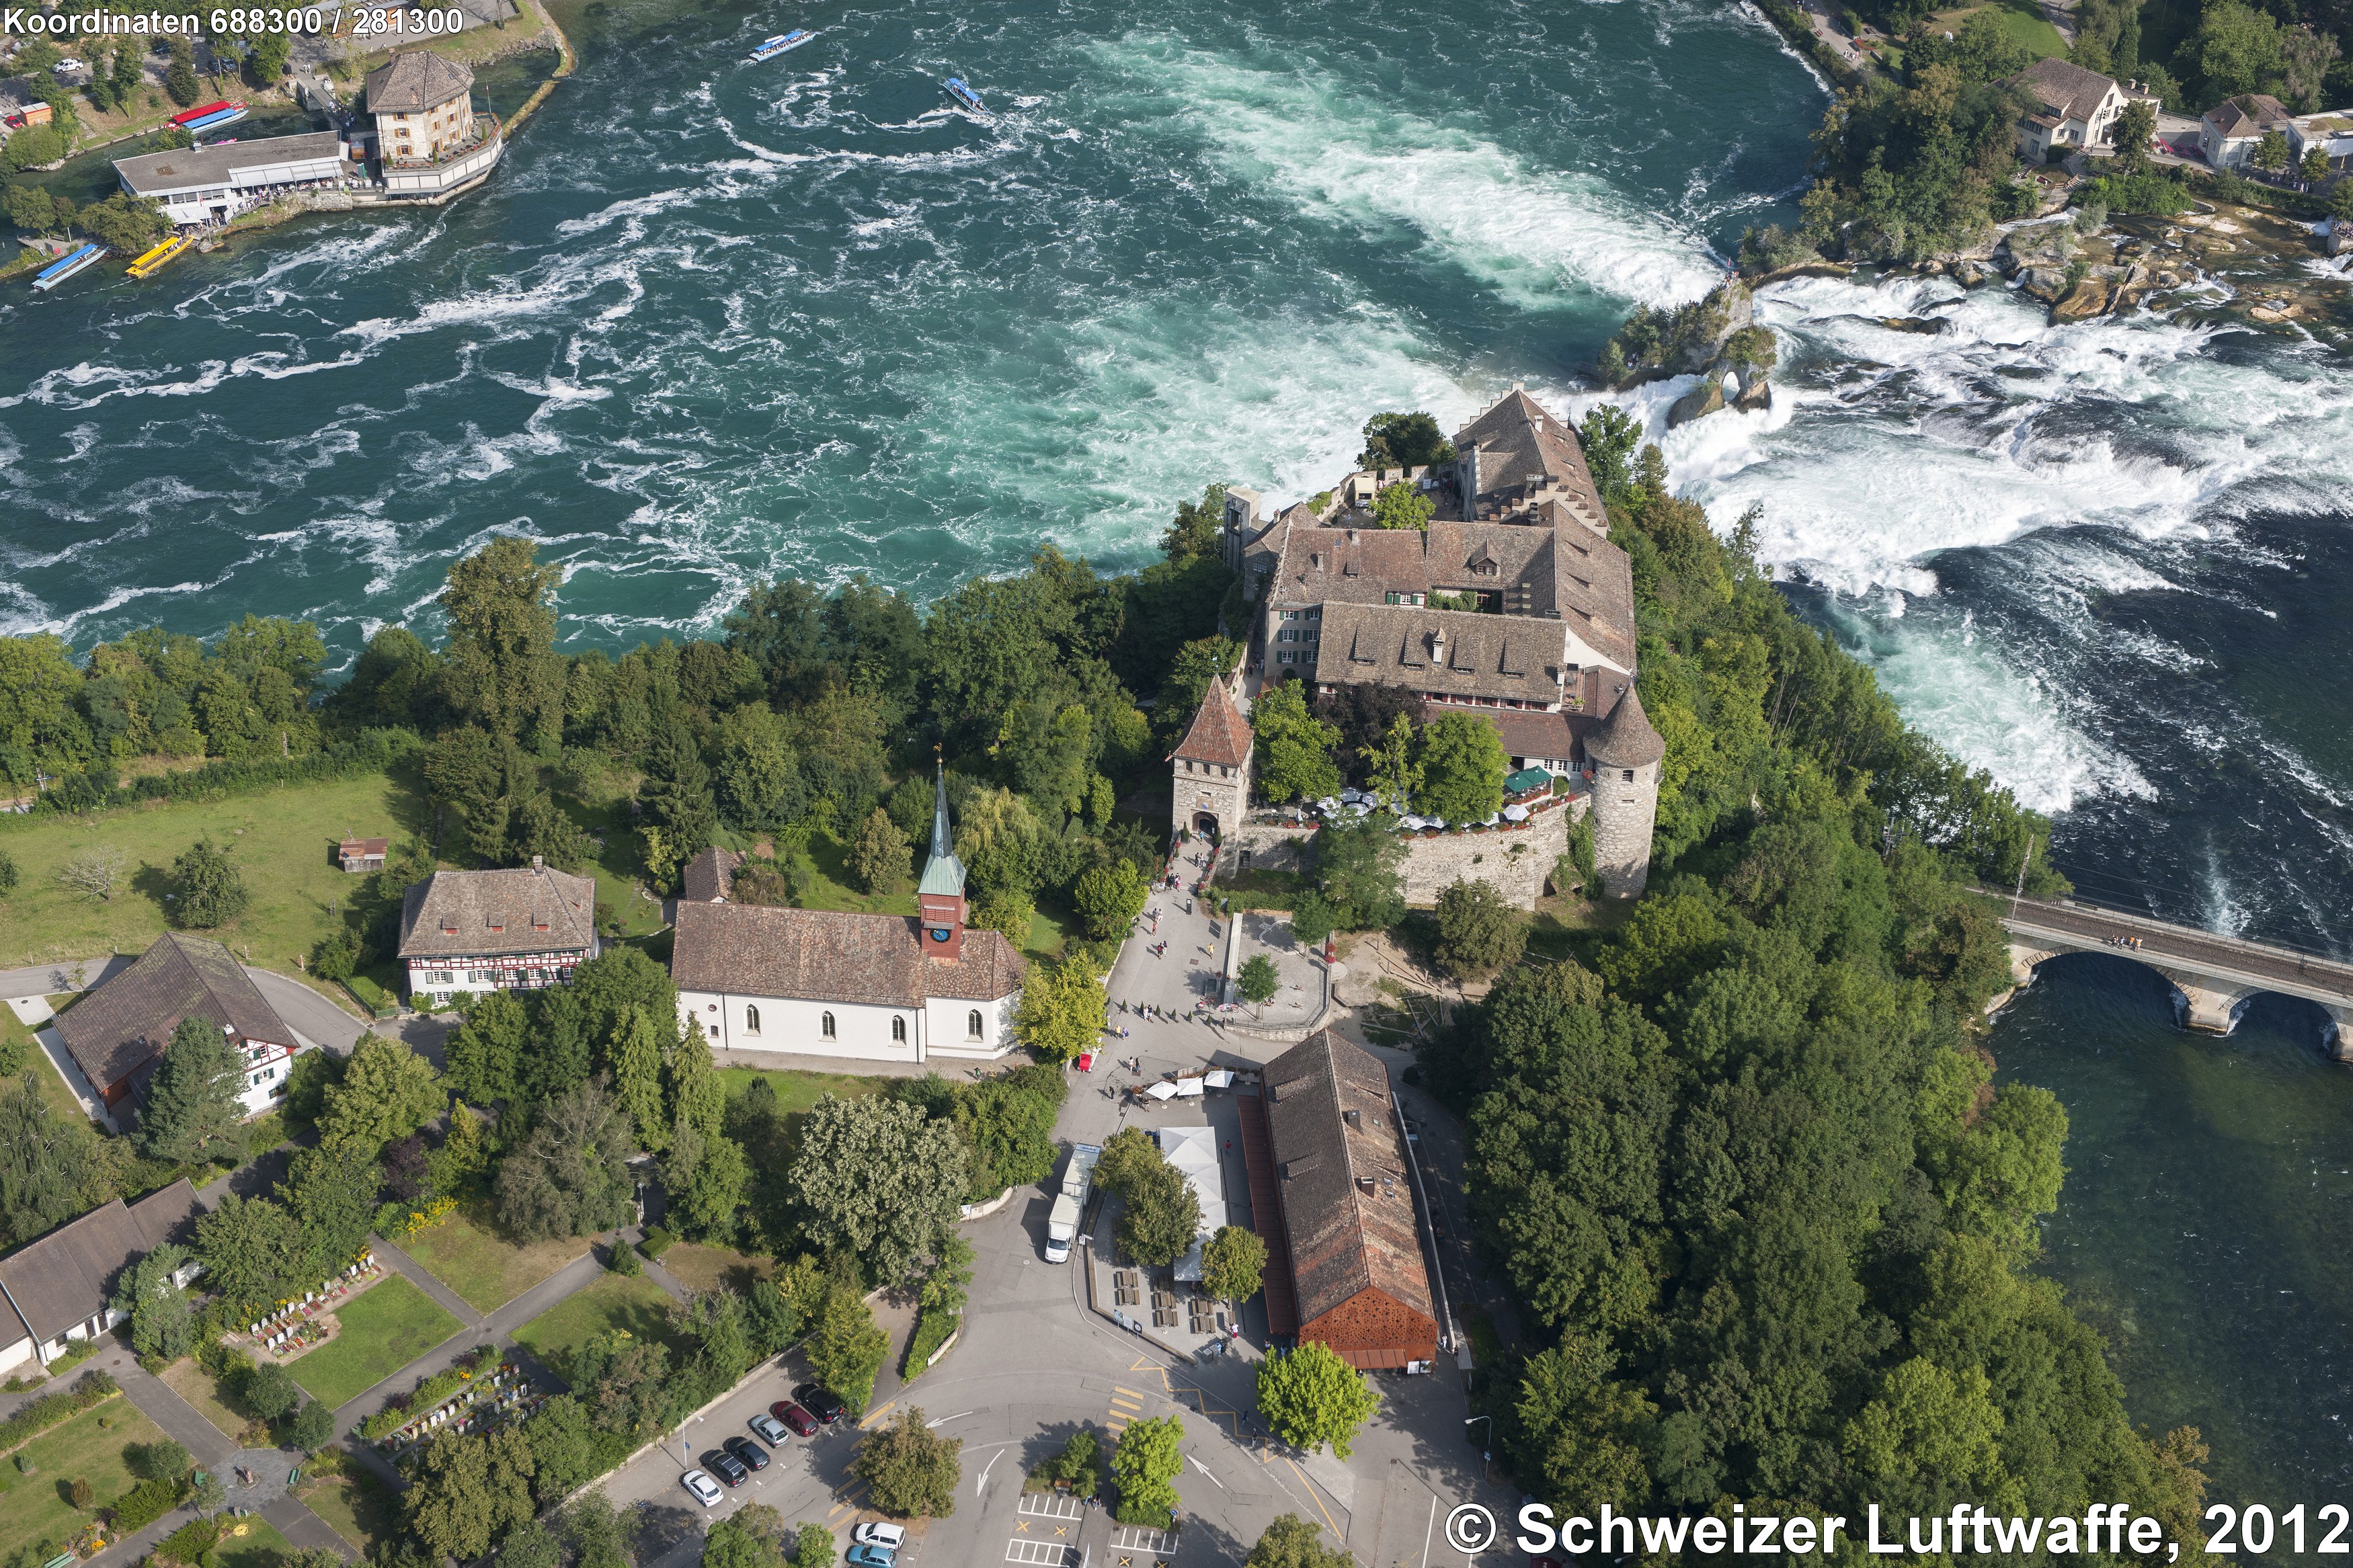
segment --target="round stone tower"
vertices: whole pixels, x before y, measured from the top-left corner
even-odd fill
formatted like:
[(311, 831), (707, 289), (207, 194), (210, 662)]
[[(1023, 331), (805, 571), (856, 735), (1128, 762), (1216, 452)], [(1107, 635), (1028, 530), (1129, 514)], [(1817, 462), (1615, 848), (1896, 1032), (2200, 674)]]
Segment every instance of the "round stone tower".
[(1641, 894), (1647, 883), (1664, 742), (1651, 724), (1630, 681), (1622, 687), (1601, 727), (1586, 740), (1585, 755), (1595, 769), (1590, 806), (1596, 869), (1607, 896), (1630, 898)]

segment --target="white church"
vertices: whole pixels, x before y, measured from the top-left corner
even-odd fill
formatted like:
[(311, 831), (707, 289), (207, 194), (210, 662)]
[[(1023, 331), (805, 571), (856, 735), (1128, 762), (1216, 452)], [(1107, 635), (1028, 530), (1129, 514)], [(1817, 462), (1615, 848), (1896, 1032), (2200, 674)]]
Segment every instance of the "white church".
[(702, 1026), (712, 1050), (918, 1063), (940, 1059), (995, 1059), (1014, 1047), (1013, 1017), (1025, 970), (1025, 962), (999, 931), (966, 929), (965, 873), (953, 849), (944, 778), (937, 783), (931, 855), (918, 888), (918, 918), (682, 900), (677, 906), (672, 968), (682, 1018)]

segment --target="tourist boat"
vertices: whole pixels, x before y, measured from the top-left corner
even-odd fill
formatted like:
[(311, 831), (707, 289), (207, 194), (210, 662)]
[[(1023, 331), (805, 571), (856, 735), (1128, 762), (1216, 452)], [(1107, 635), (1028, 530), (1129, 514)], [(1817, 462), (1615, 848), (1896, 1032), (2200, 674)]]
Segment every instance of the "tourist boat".
[(248, 110), (245, 102), (235, 100), (220, 100), (192, 109), (172, 118), (167, 123), (191, 132), (221, 128), (245, 119)]
[(797, 48), (814, 38), (816, 32), (811, 30), (797, 29), (787, 34), (769, 37), (754, 47), (747, 58), (751, 62), (759, 63)]
[(107, 253), (105, 246), (90, 242), (37, 273), (32, 283), (34, 289), (46, 291), (98, 261)]
[(175, 235), (143, 253), (128, 267), (127, 275), (139, 279), (152, 275), (194, 244), (193, 237), (184, 235)]
[(944, 81), (945, 89), (962, 104), (976, 114), (986, 116), (988, 112), (978, 94), (961, 77), (953, 77)]

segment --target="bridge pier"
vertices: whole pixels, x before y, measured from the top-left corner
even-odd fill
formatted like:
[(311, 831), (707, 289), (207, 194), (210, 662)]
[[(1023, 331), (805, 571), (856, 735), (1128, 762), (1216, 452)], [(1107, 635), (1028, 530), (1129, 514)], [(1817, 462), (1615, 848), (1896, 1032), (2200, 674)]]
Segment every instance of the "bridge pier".
[(2331, 1059), (2339, 1063), (2353, 1064), (2353, 1005), (2321, 1004), (2330, 1019), (2330, 1025), (2325, 1031), (2325, 1043)]
[(2240, 1011), (2259, 987), (2231, 987), (2219, 985), (2207, 977), (2191, 977), (2158, 967), (2158, 971), (2174, 986), (2177, 1019), (2186, 1029), (2226, 1037), (2234, 1030)]

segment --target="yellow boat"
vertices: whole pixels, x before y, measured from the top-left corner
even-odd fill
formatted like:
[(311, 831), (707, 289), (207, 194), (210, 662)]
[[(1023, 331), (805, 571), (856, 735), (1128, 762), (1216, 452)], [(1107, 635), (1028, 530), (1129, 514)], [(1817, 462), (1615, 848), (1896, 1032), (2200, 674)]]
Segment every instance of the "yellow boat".
[(142, 279), (152, 275), (193, 244), (193, 239), (188, 236), (177, 235), (146, 251), (131, 263), (127, 269), (127, 276)]

